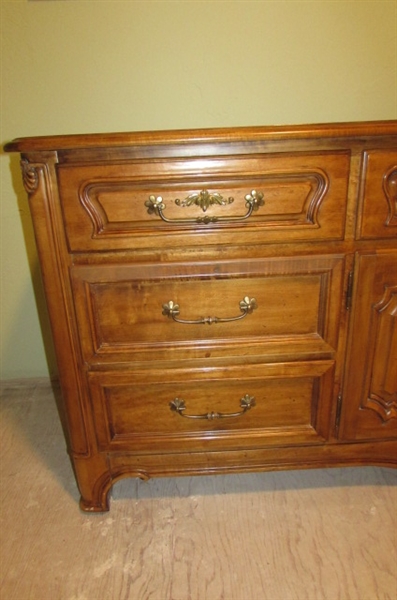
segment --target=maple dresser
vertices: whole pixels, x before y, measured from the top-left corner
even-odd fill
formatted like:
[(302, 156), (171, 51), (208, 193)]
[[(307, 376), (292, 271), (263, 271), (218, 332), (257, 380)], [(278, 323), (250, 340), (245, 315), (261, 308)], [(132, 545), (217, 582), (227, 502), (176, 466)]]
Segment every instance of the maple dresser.
[(148, 132), (21, 138), (6, 145), (6, 150), (20, 152), (24, 185), (29, 197), (56, 352), (68, 430), (67, 441), (81, 495), (82, 510), (107, 511), (109, 490), (122, 477), (176, 476), (351, 465), (397, 465), (397, 121), (369, 123)]

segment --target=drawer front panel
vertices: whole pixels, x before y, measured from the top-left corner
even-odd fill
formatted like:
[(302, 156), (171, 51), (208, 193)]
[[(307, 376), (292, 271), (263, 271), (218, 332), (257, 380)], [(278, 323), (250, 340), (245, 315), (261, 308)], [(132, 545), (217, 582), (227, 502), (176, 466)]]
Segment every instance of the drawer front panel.
[[(71, 271), (84, 359), (90, 364), (120, 361), (191, 357), (191, 358), (238, 354), (246, 347), (246, 354), (262, 352), (278, 345), (286, 351), (295, 343), (331, 354), (337, 346), (340, 307), (342, 291), (343, 259), (339, 257), (299, 258), (193, 264), (78, 266)], [(177, 314), (171, 314), (176, 304)]]
[[(323, 443), (328, 434), (334, 364), (331, 360), (309, 363), (260, 365), (219, 370), (182, 371), (142, 374), (91, 373), (89, 377), (98, 442), (102, 450), (127, 448), (132, 451), (156, 452), (183, 449), (190, 451), (205, 449), (257, 447), (272, 444), (307, 443)], [(185, 407), (180, 410), (185, 416), (170, 407), (177, 402)], [(244, 410), (244, 401), (251, 403), (251, 408)], [(188, 418), (196, 415), (204, 418)]]
[(361, 193), (361, 218), (359, 224), (358, 237), (366, 239), (383, 238), (397, 238), (397, 148), (393, 151), (372, 150), (364, 153)]
[[(58, 177), (68, 241), (71, 251), (83, 251), (155, 246), (159, 243), (166, 246), (194, 242), (188, 235), (195, 231), (194, 244), (200, 235), (206, 235), (206, 243), (235, 243), (236, 231), (240, 232), (247, 242), (262, 232), (263, 241), (285, 241), (286, 231), (290, 240), (342, 239), (344, 234), (346, 197), (349, 168), (349, 154), (340, 152), (311, 155), (270, 156), (266, 155), (182, 160), (139, 161), (119, 164), (101, 164), (81, 166), (58, 165)], [(259, 199), (263, 194), (263, 199), (250, 205), (249, 197)]]

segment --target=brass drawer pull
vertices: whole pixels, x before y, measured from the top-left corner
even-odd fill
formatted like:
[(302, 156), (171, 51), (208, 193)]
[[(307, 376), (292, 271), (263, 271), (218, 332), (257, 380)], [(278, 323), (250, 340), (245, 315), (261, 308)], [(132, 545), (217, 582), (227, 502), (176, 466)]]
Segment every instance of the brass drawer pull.
[(209, 324), (235, 321), (242, 319), (253, 312), (258, 306), (255, 298), (250, 299), (247, 295), (243, 300), (240, 301), (239, 306), (242, 314), (234, 317), (222, 318), (215, 316), (204, 317), (194, 320), (187, 320), (178, 318), (180, 311), (179, 305), (174, 303), (172, 300), (162, 306), (162, 314), (171, 318), (176, 322), (184, 324)]
[(233, 418), (240, 417), (253, 407), (254, 407), (256, 403), (254, 397), (247, 394), (240, 400), (240, 406), (242, 409), (241, 411), (232, 413), (222, 413), (212, 412), (204, 414), (194, 415), (185, 414), (184, 412), (186, 408), (184, 400), (177, 398), (170, 402), (170, 410), (177, 412), (181, 416), (185, 418), (194, 419), (203, 419), (210, 420), (228, 418)]
[[(264, 205), (263, 193), (253, 190), (250, 193), (245, 195), (245, 204), (247, 211), (244, 215), (240, 216), (220, 217), (206, 215), (202, 217), (193, 218), (169, 219), (165, 216), (163, 212), (166, 207), (161, 196), (150, 195), (148, 200), (144, 201), (149, 214), (157, 214), (165, 223), (184, 224), (206, 224), (220, 222), (237, 222), (245, 220), (249, 218), (254, 210), (258, 210), (259, 207)], [(211, 193), (207, 190), (203, 190), (199, 192), (191, 194), (183, 200), (176, 199), (175, 204), (181, 207), (188, 207), (194, 205), (199, 206), (205, 213), (210, 205), (217, 204), (222, 206), (233, 203), (234, 198), (230, 197), (227, 199), (223, 198), (218, 192)]]

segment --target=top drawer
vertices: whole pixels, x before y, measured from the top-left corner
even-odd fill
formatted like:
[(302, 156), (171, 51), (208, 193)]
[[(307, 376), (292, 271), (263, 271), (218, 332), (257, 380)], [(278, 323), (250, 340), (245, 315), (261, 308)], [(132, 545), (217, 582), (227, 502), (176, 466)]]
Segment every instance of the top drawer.
[(71, 251), (87, 251), (155, 247), (171, 247), (180, 245), (254, 243), (341, 239), (344, 235), (347, 190), (350, 159), (348, 151), (317, 154), (298, 153), (290, 155), (258, 155), (209, 158), (139, 160), (114, 163), (81, 165), (59, 164), (58, 169), (58, 180), (69, 247)]
[(361, 187), (361, 218), (358, 229), (358, 238), (368, 239), (379, 238), (397, 238), (397, 149), (389, 151), (383, 150), (371, 150), (364, 153), (363, 168)]

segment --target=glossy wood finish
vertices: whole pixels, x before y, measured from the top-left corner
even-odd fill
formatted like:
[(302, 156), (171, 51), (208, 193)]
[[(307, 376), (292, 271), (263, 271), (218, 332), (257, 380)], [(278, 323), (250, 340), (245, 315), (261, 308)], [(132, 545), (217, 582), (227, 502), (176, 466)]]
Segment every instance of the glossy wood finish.
[[(346, 198), (349, 166), (348, 152), (309, 154), (298, 152), (287, 155), (256, 153), (252, 155), (239, 154), (225, 159), (218, 156), (180, 158), (160, 158), (155, 161), (120, 161), (108, 164), (82, 165), (60, 164), (57, 171), (69, 247), (74, 251), (92, 251), (174, 245), (177, 237), (179, 245), (192, 245), (191, 233), (200, 236), (195, 219), (201, 217), (237, 220), (232, 223), (219, 220), (217, 231), (207, 225), (204, 243), (231, 244), (238, 233), (243, 241), (256, 240), (258, 235), (271, 242), (289, 240), (343, 239), (346, 203), (341, 204), (340, 199)], [(209, 206), (205, 212), (195, 205), (186, 207), (176, 204), (175, 200), (184, 201), (192, 191), (206, 190), (220, 195), (226, 204)], [(165, 205), (164, 214), (173, 221), (172, 226), (148, 213), (145, 203), (151, 195), (162, 198)], [(263, 207), (259, 207), (247, 221), (242, 218), (247, 212), (245, 196), (253, 190), (261, 192), (266, 199)], [(193, 224), (186, 224), (185, 219), (192, 219)]]
[[(5, 149), (22, 153), (22, 172), (31, 207), (56, 348), (68, 426), (69, 446), (85, 510), (107, 510), (109, 489), (117, 479), (128, 476), (143, 477), (362, 464), (397, 464), (395, 297), (396, 293), (396, 221), (397, 122), (329, 125), (72, 136), (16, 140)], [(209, 419), (188, 419), (169, 408), (175, 398), (186, 403), (185, 415), (210, 415)], [(255, 405), (238, 415), (243, 397), (255, 398)], [(254, 299), (254, 309), (243, 315), (239, 304)], [(164, 307), (178, 305), (174, 320)]]
[[(160, 374), (152, 371), (149, 375), (134, 372), (122, 373), (94, 373), (90, 378), (93, 397), (98, 399), (95, 414), (98, 439), (101, 450), (143, 450), (148, 453), (183, 450), (189, 447), (190, 451), (255, 448), (259, 443), (264, 446), (280, 443), (322, 443), (328, 435), (328, 417), (330, 408), (333, 361), (313, 361), (309, 364), (296, 362), (289, 365), (271, 364), (218, 369), (211, 373), (202, 368), (197, 372), (174, 369), (171, 373)], [(184, 418), (170, 409), (170, 402), (177, 397), (186, 402), (186, 414), (240, 413), (240, 399), (247, 394), (255, 398), (256, 403), (248, 412), (235, 417), (213, 420)]]
[[(302, 257), (255, 259), (240, 261), (205, 262), (161, 264), (155, 263), (89, 265), (72, 267), (71, 273), (77, 318), (84, 359), (92, 365), (139, 360), (152, 360), (195, 357), (205, 359), (221, 356), (268, 353), (276, 346), (286, 352), (291, 344), (314, 353), (322, 351), (330, 357), (337, 348), (339, 308), (342, 298), (343, 256)], [(236, 321), (207, 324), (180, 324), (163, 314), (163, 305), (171, 301), (178, 302), (181, 320), (196, 321), (203, 317), (232, 319), (242, 314), (239, 304), (246, 296), (255, 298), (257, 307), (252, 313)]]
[[(363, 238), (374, 239), (381, 237), (395, 238), (395, 230), (397, 223), (397, 170), (395, 164), (397, 160), (391, 161), (390, 153), (380, 150), (371, 150), (364, 153), (363, 158), (363, 167), (361, 193), (361, 202), (360, 204), (362, 208), (359, 232), (359, 237)], [(385, 219), (385, 208), (387, 208), (387, 216)], [(383, 219), (379, 218), (383, 213)], [(385, 198), (387, 202), (387, 207), (385, 204)]]
[(397, 393), (396, 389), (397, 375), (397, 251), (392, 252), (357, 255), (356, 305), (351, 325), (350, 342), (350, 351), (348, 357), (345, 396), (349, 398), (349, 402), (344, 403), (342, 417), (342, 434), (345, 439), (371, 439), (390, 438), (397, 435)]

